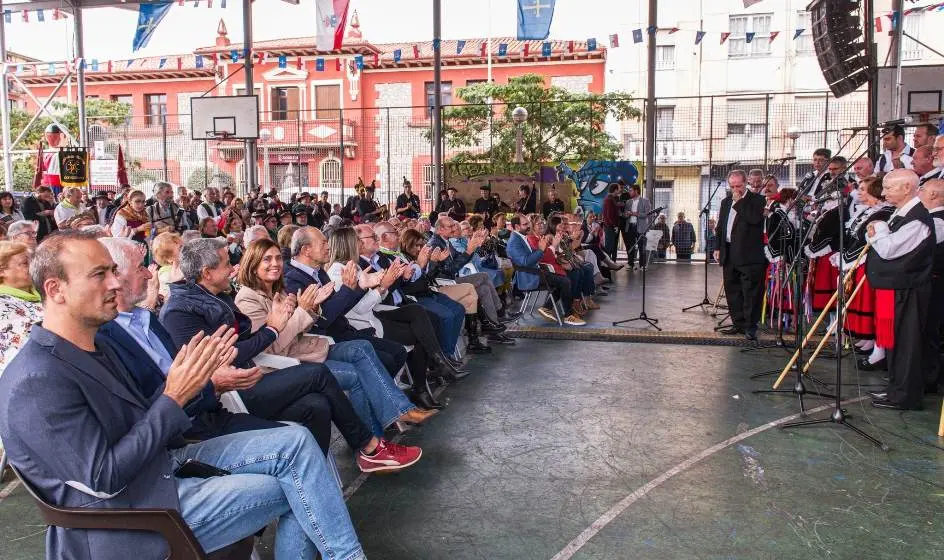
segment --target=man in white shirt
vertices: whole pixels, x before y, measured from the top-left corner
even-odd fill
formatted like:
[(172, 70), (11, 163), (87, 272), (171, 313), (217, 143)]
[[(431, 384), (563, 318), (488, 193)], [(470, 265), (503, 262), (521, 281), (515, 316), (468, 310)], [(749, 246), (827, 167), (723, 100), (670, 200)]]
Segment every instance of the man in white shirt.
[(216, 218), (219, 217), (219, 212), (217, 208), (217, 203), (219, 200), (219, 191), (214, 187), (209, 187), (206, 191), (206, 202), (201, 203), (197, 208), (197, 213), (199, 222), (208, 217)]
[(913, 137), (913, 145), (915, 149), (925, 145), (930, 146), (932, 145), (938, 133), (937, 131), (937, 127), (930, 123), (922, 123), (916, 127)]
[(912, 161), (914, 149), (906, 143), (904, 136), (904, 129), (900, 124), (883, 128), (881, 132), (882, 136), (882, 143), (884, 151), (879, 157), (875, 163), (875, 169), (877, 173), (888, 173), (895, 169), (912, 169)]
[(889, 386), (883, 391), (870, 392), (874, 407), (898, 410), (920, 409), (924, 383), (922, 367), (922, 354), (931, 298), (931, 278), (936, 242), (932, 218), (918, 197), (918, 177), (913, 170), (896, 169), (883, 178), (883, 194), (888, 202), (897, 208), (887, 223), (876, 221), (869, 224), (867, 239), (871, 245), (866, 262), (866, 274), (871, 284), (876, 290), (876, 311), (877, 341), (884, 337), (889, 374)]
[(72, 187), (65, 190), (63, 198), (54, 210), (54, 218), (59, 229), (67, 229), (69, 221), (77, 215), (85, 212), (85, 206), (81, 202), (82, 194), (82, 190), (76, 187)]

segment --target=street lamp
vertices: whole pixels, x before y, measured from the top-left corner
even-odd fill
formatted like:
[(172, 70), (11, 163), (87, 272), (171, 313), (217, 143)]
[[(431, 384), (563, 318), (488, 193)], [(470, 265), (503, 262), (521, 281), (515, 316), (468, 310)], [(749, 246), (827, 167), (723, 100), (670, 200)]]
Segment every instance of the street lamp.
[(791, 141), (790, 176), (789, 180), (791, 186), (796, 187), (797, 185), (796, 170), (796, 142), (800, 135), (800, 131), (795, 127), (790, 127), (787, 132), (787, 136)]
[(524, 107), (518, 106), (512, 112), (512, 119), (516, 126), (516, 138), (515, 163), (524, 163), (523, 154), (523, 126), (528, 117), (528, 112)]

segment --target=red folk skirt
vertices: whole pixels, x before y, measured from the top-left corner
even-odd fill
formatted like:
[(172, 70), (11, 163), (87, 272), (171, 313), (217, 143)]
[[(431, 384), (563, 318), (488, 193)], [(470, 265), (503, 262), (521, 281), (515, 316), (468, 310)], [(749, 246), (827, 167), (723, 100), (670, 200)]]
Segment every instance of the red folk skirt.
[[(793, 292), (789, 280), (786, 276), (786, 272), (791, 268), (789, 264), (782, 260), (768, 265), (766, 280), (767, 304), (769, 310), (774, 311), (782, 310), (785, 313), (793, 313)], [(785, 271), (781, 273), (777, 270), (782, 267)]]
[[(811, 293), (812, 292), (811, 304), (813, 311), (822, 311), (827, 305), (837, 289), (839, 272), (837, 268), (833, 267), (829, 260), (831, 254), (815, 258), (813, 262)], [(830, 307), (835, 309), (835, 303)]]
[(856, 296), (848, 305), (846, 320), (846, 328), (852, 337), (863, 340), (874, 340), (876, 333), (875, 315), (876, 299), (875, 291), (871, 286), (865, 274), (865, 266), (859, 266), (854, 273), (853, 289), (863, 280), (863, 284)]

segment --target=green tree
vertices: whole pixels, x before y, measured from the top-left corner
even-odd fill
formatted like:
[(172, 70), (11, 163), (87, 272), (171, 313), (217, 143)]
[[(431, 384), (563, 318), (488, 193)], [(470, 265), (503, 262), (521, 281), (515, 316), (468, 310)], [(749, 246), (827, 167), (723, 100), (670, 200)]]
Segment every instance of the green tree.
[[(489, 173), (534, 173), (544, 164), (555, 164), (563, 161), (580, 162), (592, 159), (616, 159), (622, 150), (622, 145), (605, 130), (606, 118), (611, 117), (620, 120), (639, 119), (641, 114), (628, 93), (587, 94), (573, 93), (559, 87), (545, 85), (545, 78), (534, 73), (511, 78), (507, 84), (480, 83), (458, 89), (457, 94), (464, 103), (445, 108), (443, 112), (443, 132), (448, 149), (458, 152), (446, 162), (459, 174), (468, 177)], [(518, 105), (528, 110), (528, 119), (522, 128), (524, 164), (515, 164), (516, 126), (512, 118), (512, 112)]]
[(186, 185), (189, 190), (197, 190), (202, 191), (208, 186), (215, 186), (221, 188), (226, 187), (235, 188), (235, 180), (230, 174), (215, 167), (208, 168), (199, 168), (192, 172), (187, 180)]

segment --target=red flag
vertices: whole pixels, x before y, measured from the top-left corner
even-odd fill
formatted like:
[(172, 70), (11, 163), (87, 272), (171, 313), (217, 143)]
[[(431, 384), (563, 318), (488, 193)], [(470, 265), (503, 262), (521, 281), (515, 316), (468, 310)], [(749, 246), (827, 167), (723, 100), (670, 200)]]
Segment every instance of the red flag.
[(413, 45), (413, 50), (414, 58), (419, 58), (420, 54), (420, 50), (418, 45)]
[(213, 53), (212, 56), (212, 58), (214, 62), (214, 64), (219, 64), (219, 59), (220, 61), (219, 55), (220, 57), (219, 53)]
[(721, 35), (720, 44), (722, 44), (726, 41), (730, 34), (730, 32), (722, 32)]
[(53, 12), (53, 20), (56, 21), (60, 19), (61, 15), (59, 9), (54, 9)]
[(619, 39), (618, 34), (611, 34), (610, 37), (610, 47), (613, 48), (618, 48), (619, 46)]
[(257, 64), (262, 65), (265, 58), (265, 53), (263, 52), (259, 52), (256, 54), (257, 58)]
[(184, 0), (178, 0), (178, 4), (179, 6), (183, 6), (184, 4)]
[(182, 61), (181, 57), (177, 57), (176, 59), (177, 63), (177, 67), (178, 71), (182, 70)]
[(25, 22), (29, 22), (29, 14), (28, 10), (24, 10), (22, 13), (22, 21)]
[(119, 143), (118, 150), (118, 160), (117, 167), (118, 165), (117, 177), (119, 186), (130, 185), (130, 181), (129, 181), (122, 148)]
[(770, 35), (770, 41), (772, 42), (776, 39), (779, 34), (779, 31), (772, 31)]
[(112, 62), (110, 59), (108, 62), (107, 60), (107, 69), (108, 73), (112, 73), (113, 69)]
[(207, 4), (208, 8), (212, 8), (212, 0), (207, 0)]
[(673, 34), (679, 31), (680, 29), (677, 27), (673, 27), (669, 30), (668, 34)]
[(337, 58), (335, 59), (336, 63), (336, 71), (341, 71), (342, 69), (342, 62), (340, 58)]
[(487, 46), (486, 42), (482, 42), (480, 46), (480, 52), (482, 57), (487, 57)]
[(875, 20), (875, 27), (877, 32), (882, 32), (882, 18), (880, 17), (876, 17)]
[(33, 181), (33, 190), (40, 186), (42, 181), (43, 167), (43, 152), (42, 143), (41, 140), (38, 144), (38, 148), (37, 157), (34, 176)]
[(298, 56), (296, 62), (296, 68), (299, 70), (301, 70), (303, 66), (302, 57)]
[(523, 46), (523, 56), (525, 57), (529, 56), (529, 43), (525, 42)]
[(380, 57), (378, 53), (373, 54), (373, 64), (376, 68), (380, 66)]
[(575, 41), (571, 40), (569, 41), (568, 42), (568, 52), (570, 53), (574, 53), (575, 51)]

